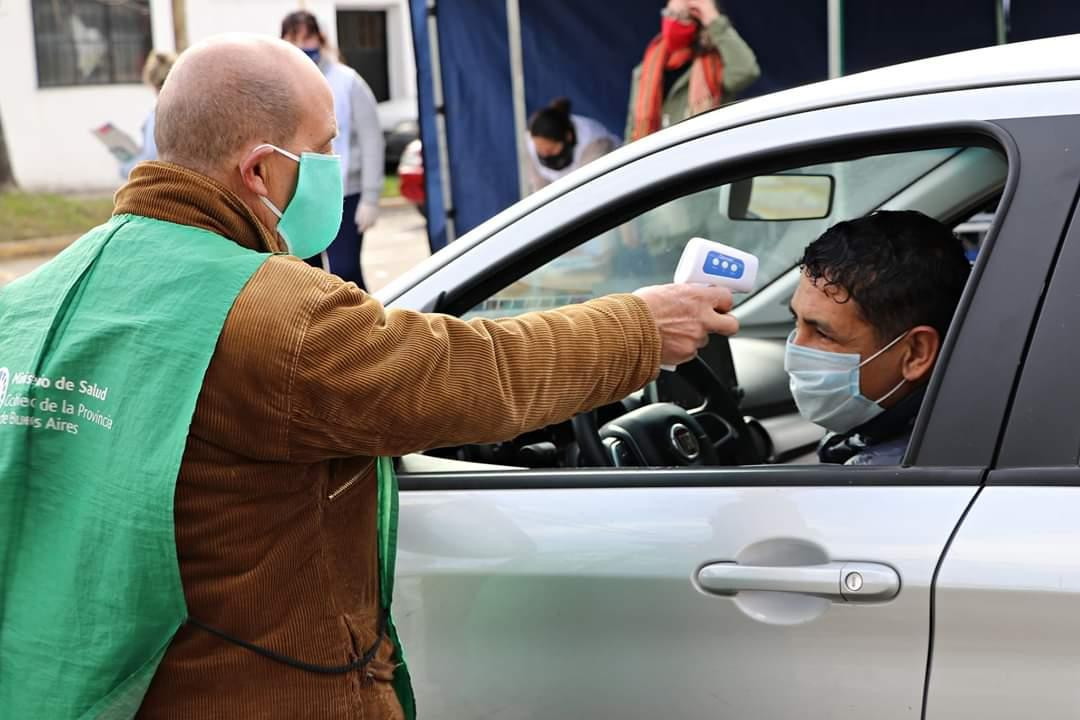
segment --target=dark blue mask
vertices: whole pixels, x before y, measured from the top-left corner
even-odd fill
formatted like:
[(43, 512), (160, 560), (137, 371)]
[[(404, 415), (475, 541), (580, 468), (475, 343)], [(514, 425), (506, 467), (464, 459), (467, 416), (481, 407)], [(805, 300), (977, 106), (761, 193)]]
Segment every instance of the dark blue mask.
[(301, 48), (306, 55), (314, 62), (317, 64), (319, 63), (321, 51), (319, 48), (309, 49), (305, 48)]

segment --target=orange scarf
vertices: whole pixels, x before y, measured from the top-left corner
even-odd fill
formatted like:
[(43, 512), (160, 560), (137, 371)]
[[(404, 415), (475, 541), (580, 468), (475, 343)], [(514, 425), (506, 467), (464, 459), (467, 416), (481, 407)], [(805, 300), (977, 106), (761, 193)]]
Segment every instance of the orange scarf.
[(664, 99), (664, 71), (681, 67), (692, 59), (689, 84), (689, 117), (722, 105), (724, 64), (721, 54), (716, 49), (696, 50), (690, 47), (671, 52), (662, 35), (658, 35), (649, 45), (645, 51), (634, 110), (632, 140), (637, 140), (661, 129), (661, 116)]

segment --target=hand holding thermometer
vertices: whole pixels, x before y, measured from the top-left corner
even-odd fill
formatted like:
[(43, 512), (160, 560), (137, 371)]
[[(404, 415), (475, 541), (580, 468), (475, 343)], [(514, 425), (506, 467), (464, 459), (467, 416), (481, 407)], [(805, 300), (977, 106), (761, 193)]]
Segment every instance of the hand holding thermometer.
[[(758, 268), (758, 258), (749, 253), (695, 236), (687, 243), (674, 273), (673, 282), (725, 287), (734, 292), (748, 293), (753, 291)], [(673, 371), (675, 366), (662, 366), (664, 370)]]

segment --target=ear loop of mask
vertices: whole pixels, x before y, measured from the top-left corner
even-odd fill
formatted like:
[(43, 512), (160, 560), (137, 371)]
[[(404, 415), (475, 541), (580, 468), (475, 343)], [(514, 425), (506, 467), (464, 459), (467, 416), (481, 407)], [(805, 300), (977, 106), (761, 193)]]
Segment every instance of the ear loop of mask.
[[(265, 143), (258, 146), (252, 150), (253, 153), (262, 149), (268, 147), (281, 154), (287, 157), (295, 162), (300, 163), (300, 157), (290, 152), (269, 143)], [(280, 220), (283, 215), (283, 211), (279, 210), (269, 199), (268, 197), (260, 195), (258, 199)]]
[[(296, 162), (300, 164), (300, 157), (290, 152), (269, 143), (265, 143), (254, 148), (252, 152), (256, 152), (263, 148), (268, 147)], [(269, 199), (268, 197), (260, 195), (259, 200), (280, 220), (283, 216), (283, 211), (279, 210)], [(287, 249), (292, 253), (292, 246), (287, 237), (279, 231), (279, 235), (284, 239)]]
[[(909, 334), (910, 330), (904, 332), (869, 358), (858, 365), (860, 369), (886, 352), (894, 346)], [(873, 401), (876, 405), (886, 400), (894, 394), (907, 382), (906, 378), (902, 378), (900, 382), (892, 389), (879, 399)]]

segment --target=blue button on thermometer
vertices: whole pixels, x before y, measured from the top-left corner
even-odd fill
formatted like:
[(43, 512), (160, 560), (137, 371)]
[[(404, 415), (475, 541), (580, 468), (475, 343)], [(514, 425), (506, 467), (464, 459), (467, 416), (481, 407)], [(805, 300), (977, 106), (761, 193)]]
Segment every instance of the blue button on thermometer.
[(737, 280), (742, 277), (745, 271), (745, 265), (738, 259), (717, 251), (709, 251), (703, 265), (702, 270), (705, 274), (722, 278), (726, 278)]

